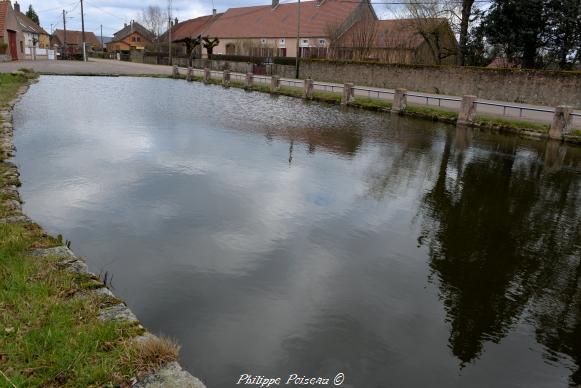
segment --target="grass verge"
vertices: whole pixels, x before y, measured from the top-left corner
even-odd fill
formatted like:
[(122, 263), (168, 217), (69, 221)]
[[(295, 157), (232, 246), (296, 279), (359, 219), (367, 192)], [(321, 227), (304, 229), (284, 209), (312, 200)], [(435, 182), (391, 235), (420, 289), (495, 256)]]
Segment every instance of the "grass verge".
[(356, 107), (363, 109), (375, 110), (379, 111), (386, 110), (390, 110), (392, 106), (391, 102), (387, 100), (356, 96), (350, 105)]
[(404, 115), (405, 114), (422, 117), (438, 121), (449, 122), (455, 122), (458, 118), (458, 113), (454, 111), (444, 110), (446, 109), (428, 107), (413, 105), (408, 105), (404, 111)]
[(481, 126), (493, 128), (499, 128), (517, 130), (531, 130), (535, 132), (544, 133), (548, 133), (550, 126), (549, 124), (545, 124), (535, 123), (529, 121), (503, 118), (492, 117), (477, 115), (475, 119), (474, 124)]

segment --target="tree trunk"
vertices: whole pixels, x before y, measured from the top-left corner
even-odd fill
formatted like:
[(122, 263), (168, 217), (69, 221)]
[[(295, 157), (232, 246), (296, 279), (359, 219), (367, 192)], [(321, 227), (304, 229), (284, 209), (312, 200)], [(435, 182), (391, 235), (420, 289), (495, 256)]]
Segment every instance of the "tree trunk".
[(462, 17), (460, 27), (459, 48), (458, 59), (458, 63), (461, 67), (465, 65), (465, 60), (467, 52), (468, 35), (468, 31), (470, 19), (472, 12), (472, 8), (475, 0), (463, 0), (462, 5)]

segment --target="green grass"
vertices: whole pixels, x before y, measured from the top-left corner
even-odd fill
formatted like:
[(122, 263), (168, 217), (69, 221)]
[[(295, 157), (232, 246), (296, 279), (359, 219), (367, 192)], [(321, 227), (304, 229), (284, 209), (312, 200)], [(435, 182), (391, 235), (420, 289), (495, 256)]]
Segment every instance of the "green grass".
[(330, 92), (326, 91), (322, 91), (314, 90), (313, 93), (313, 100), (325, 102), (338, 104), (341, 103), (341, 99), (342, 97), (341, 93)]
[(581, 136), (581, 129), (572, 129), (570, 133), (570, 135), (577, 136)]
[(29, 79), (37, 77), (36, 75), (31, 73), (18, 74), (14, 75), (9, 73), (0, 73), (0, 107), (6, 106), (10, 100), (12, 100), (19, 88), (23, 86), (29, 82)]
[(389, 110), (392, 106), (392, 102), (382, 99), (363, 97), (356, 96), (350, 105), (356, 107), (364, 109), (375, 110)]
[(298, 88), (289, 86), (281, 86), (278, 91), (277, 93), (283, 95), (302, 98), (304, 93), (302, 88)]
[(410, 113), (428, 118), (435, 120), (448, 121), (453, 121), (457, 120), (458, 116), (457, 112), (441, 109), (428, 107), (413, 105), (408, 105), (406, 108), (404, 113)]
[(501, 118), (477, 115), (475, 119), (475, 124), (482, 125), (488, 127), (499, 127), (508, 128), (512, 129), (519, 130), (525, 129), (543, 133), (547, 133), (550, 128), (550, 124), (545, 124), (535, 123), (528, 121), (512, 119), (505, 118)]
[(270, 92), (270, 86), (266, 84), (256, 83), (252, 86), (251, 90), (261, 92), (267, 93)]
[[(0, 368), (6, 377), (0, 376), (0, 386), (46, 386), (50, 385), (72, 387), (95, 385), (122, 384), (138, 373), (131, 358), (127, 357), (135, 343), (128, 340), (141, 332), (141, 328), (118, 322), (102, 322), (98, 317), (101, 302), (98, 296), (86, 293), (97, 281), (84, 275), (78, 275), (64, 269), (58, 257), (44, 258), (32, 258), (25, 253), (33, 248), (55, 245), (56, 241), (43, 233), (39, 227), (33, 224), (19, 225), (0, 225)], [(84, 294), (88, 295), (83, 298), (73, 296)]]

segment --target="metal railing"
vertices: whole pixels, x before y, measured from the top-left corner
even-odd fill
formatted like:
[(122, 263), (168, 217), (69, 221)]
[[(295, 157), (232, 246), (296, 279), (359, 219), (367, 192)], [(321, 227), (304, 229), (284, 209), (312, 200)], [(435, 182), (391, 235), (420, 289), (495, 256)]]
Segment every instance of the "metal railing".
[(318, 86), (323, 88), (323, 91), (326, 91), (335, 92), (335, 89), (340, 89), (342, 93), (344, 87), (340, 85), (326, 84), (313, 82), (313, 87)]
[(507, 113), (507, 109), (514, 109), (519, 111), (519, 118), (523, 118), (523, 111), (530, 111), (546, 113), (550, 113), (554, 114), (556, 110), (552, 109), (542, 108), (538, 108), (523, 106), (507, 104), (490, 102), (484, 101), (477, 101), (473, 104), (478, 105), (483, 105), (490, 106), (499, 107), (503, 108), (503, 116), (507, 116), (506, 111)]
[(372, 94), (376, 94), (378, 99), (385, 99), (381, 96), (384, 95), (388, 95), (392, 96), (396, 93), (395, 92), (384, 90), (370, 89), (362, 87), (354, 87), (352, 88), (355, 94), (356, 91), (368, 92), (367, 93), (368, 98), (372, 98)]
[(429, 105), (430, 100), (437, 100), (438, 102), (438, 106), (441, 106), (441, 101), (445, 101), (460, 102), (460, 104), (462, 100), (461, 98), (451, 97), (444, 97), (436, 96), (424, 95), (406, 92), (405, 95), (407, 96), (419, 98), (427, 100), (426, 101), (426, 105)]

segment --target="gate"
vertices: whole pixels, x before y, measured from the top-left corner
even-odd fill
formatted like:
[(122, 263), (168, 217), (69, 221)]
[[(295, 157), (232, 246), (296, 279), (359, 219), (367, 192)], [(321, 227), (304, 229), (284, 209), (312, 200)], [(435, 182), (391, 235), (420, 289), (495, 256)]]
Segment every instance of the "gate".
[(266, 75), (266, 66), (263, 64), (258, 65), (254, 64), (253, 67), (253, 74), (258, 75)]
[(8, 30), (9, 49), (10, 51), (11, 59), (14, 61), (18, 60), (17, 46), (16, 43), (16, 32), (14, 31)]

